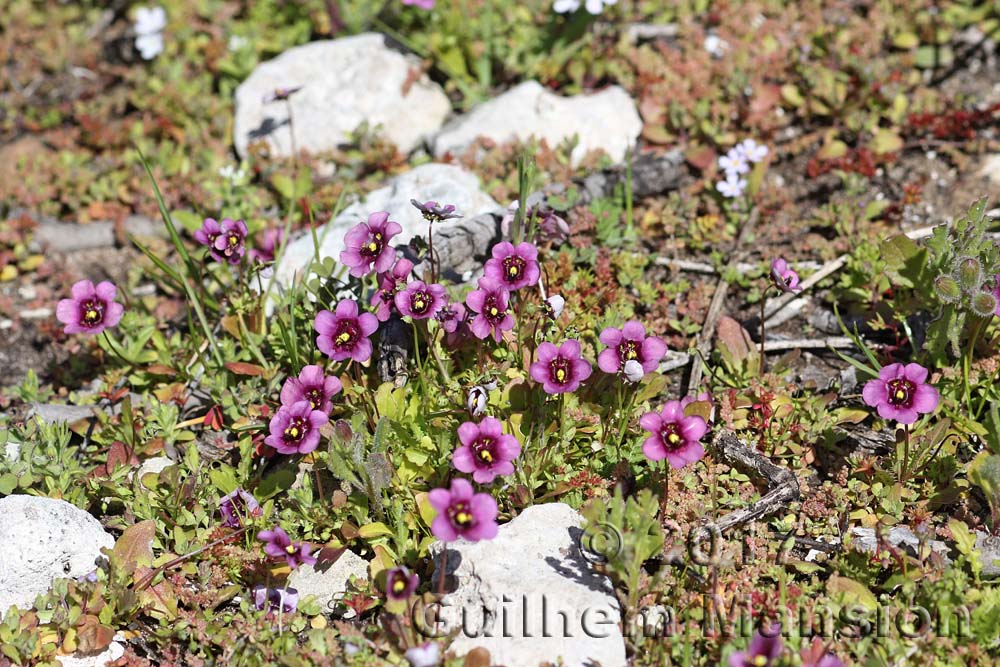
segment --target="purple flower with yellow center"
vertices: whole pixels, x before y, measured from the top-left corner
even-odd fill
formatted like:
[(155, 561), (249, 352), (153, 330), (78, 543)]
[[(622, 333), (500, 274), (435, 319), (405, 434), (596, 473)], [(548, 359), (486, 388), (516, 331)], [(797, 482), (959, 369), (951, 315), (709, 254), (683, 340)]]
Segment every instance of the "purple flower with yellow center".
[(252, 595), (255, 608), (260, 611), (290, 613), (296, 611), (299, 598), (298, 590), (289, 587), (281, 588), (268, 588), (261, 584), (252, 587)]
[(928, 370), (919, 364), (913, 363), (905, 365), (894, 363), (882, 368), (878, 378), (868, 381), (863, 388), (862, 396), (866, 404), (877, 409), (878, 414), (884, 419), (897, 421), (902, 424), (912, 424), (917, 420), (920, 413), (932, 413), (937, 407), (939, 402), (939, 392), (927, 383)]
[(207, 218), (200, 229), (195, 231), (194, 236), (197, 241), (208, 248), (210, 255), (217, 261), (238, 264), (243, 256), (245, 249), (245, 242), (248, 232), (247, 226), (242, 220), (236, 221), (225, 217), (220, 225), (215, 219)]
[(408, 316), (414, 319), (427, 319), (435, 316), (441, 309), (447, 305), (447, 296), (445, 288), (438, 283), (426, 284), (420, 280), (408, 283), (405, 289), (400, 291), (395, 295), (394, 300), (396, 307), (403, 316)]
[(413, 268), (413, 263), (405, 258), (399, 258), (390, 271), (378, 275), (379, 288), (372, 297), (371, 304), (375, 309), (375, 315), (379, 321), (384, 322), (390, 318), (394, 307), (394, 297), (400, 290), (405, 288), (406, 282)]
[(422, 203), (415, 199), (411, 199), (411, 204), (420, 211), (423, 218), (429, 222), (442, 222), (451, 219), (461, 218), (462, 216), (456, 212), (456, 207), (450, 204), (446, 205), (440, 205), (435, 201), (430, 201)]
[(752, 639), (747, 650), (735, 652), (728, 657), (729, 667), (769, 667), (780, 656), (783, 647), (780, 635), (780, 626), (773, 626), (768, 634), (772, 636), (766, 636), (758, 631)]
[(236, 489), (219, 500), (219, 509), (224, 525), (231, 528), (238, 529), (244, 527), (244, 521), (252, 517), (258, 517), (262, 515), (262, 510), (258, 502), (253, 495), (241, 488)]
[(314, 327), (318, 334), (316, 341), (319, 350), (335, 361), (350, 359), (359, 362), (365, 362), (372, 356), (372, 344), (369, 338), (378, 328), (378, 319), (370, 313), (359, 313), (358, 305), (354, 300), (345, 299), (338, 303), (334, 312), (323, 310), (316, 314)]
[(592, 366), (581, 357), (581, 348), (579, 342), (571, 339), (564, 342), (558, 348), (552, 343), (544, 342), (539, 345), (538, 352), (538, 360), (530, 366), (530, 375), (535, 381), (543, 384), (543, 389), (546, 393), (555, 394), (575, 391), (592, 373)]
[(470, 541), (476, 541), (494, 538), (499, 530), (496, 521), (498, 510), (496, 502), (488, 493), (474, 493), (472, 485), (466, 480), (458, 478), (452, 481), (449, 489), (440, 488), (430, 491), (428, 498), (431, 505), (438, 513), (431, 526), (432, 534), (444, 543), (454, 541), (461, 537)]
[(469, 293), (466, 298), (466, 303), (470, 310), (476, 313), (470, 323), (470, 328), (473, 334), (481, 340), (486, 338), (492, 334), (495, 341), (500, 342), (503, 331), (512, 330), (514, 326), (514, 319), (509, 311), (509, 292), (499, 281), (485, 276), (478, 281), (478, 289)]
[(797, 292), (803, 290), (799, 283), (799, 277), (797, 273), (789, 267), (787, 262), (783, 258), (779, 257), (773, 260), (771, 264), (771, 277), (774, 285), (780, 290), (786, 292)]
[(667, 346), (662, 339), (654, 336), (647, 337), (644, 326), (639, 322), (634, 320), (627, 322), (620, 330), (609, 326), (600, 333), (600, 341), (608, 347), (598, 355), (598, 367), (606, 373), (617, 373), (623, 370), (626, 363), (630, 361), (637, 361), (645, 375), (655, 371), (667, 350)]
[(465, 422), (457, 430), (462, 445), (453, 452), (452, 461), (456, 469), (464, 473), (471, 473), (475, 482), (482, 484), (491, 483), (498, 475), (510, 475), (515, 471), (512, 461), (518, 457), (521, 451), (521, 445), (513, 435), (504, 434), (500, 420), (492, 417), (487, 417), (479, 423)]
[(270, 228), (261, 232), (257, 235), (255, 247), (249, 251), (249, 255), (252, 260), (262, 263), (265, 263), (274, 261), (276, 253), (281, 244), (283, 237), (283, 230), (280, 228)]
[(419, 576), (404, 566), (398, 566), (388, 570), (386, 574), (386, 583), (385, 590), (386, 596), (389, 601), (404, 601), (410, 598), (415, 592), (419, 584)]
[(344, 238), (345, 248), (340, 254), (340, 262), (349, 267), (351, 276), (362, 277), (373, 270), (380, 273), (388, 271), (392, 265), (395, 258), (395, 250), (388, 245), (391, 238), (401, 232), (402, 228), (397, 222), (389, 220), (389, 212), (382, 211), (370, 214), (367, 223), (360, 223), (346, 233)]
[(541, 274), (539, 263), (537, 260), (538, 250), (532, 243), (523, 242), (516, 246), (506, 241), (498, 244), (492, 249), (492, 258), (486, 262), (484, 273), (485, 277), (493, 279), (511, 291), (536, 284)]
[(265, 443), (283, 454), (306, 454), (315, 450), (320, 442), (320, 428), (329, 421), (328, 415), (322, 411), (313, 409), (311, 404), (307, 399), (288, 406), (281, 407), (269, 422), (270, 435), (265, 438)]
[(707, 424), (701, 416), (686, 416), (680, 401), (667, 401), (660, 413), (652, 412), (644, 414), (639, 421), (640, 426), (651, 434), (643, 443), (642, 449), (645, 456), (652, 461), (667, 459), (673, 468), (681, 468), (702, 458), (705, 451), (699, 440), (707, 433)]
[(266, 554), (274, 558), (284, 558), (291, 569), (295, 569), (302, 564), (316, 565), (317, 558), (310, 555), (311, 548), (309, 544), (301, 542), (292, 542), (287, 533), (280, 526), (276, 526), (272, 529), (259, 532), (256, 539), (264, 542), (264, 550)]
[(71, 289), (72, 298), (59, 300), (56, 310), (57, 319), (65, 325), (64, 330), (65, 334), (99, 334), (107, 328), (117, 326), (124, 312), (124, 306), (114, 301), (117, 294), (117, 287), (112, 282), (102, 281), (95, 286), (90, 280), (83, 280), (74, 284)]
[(313, 410), (319, 410), (327, 414), (331, 413), (333, 406), (331, 398), (343, 390), (342, 382), (334, 376), (325, 376), (323, 368), (317, 365), (311, 365), (303, 368), (297, 378), (291, 377), (286, 379), (280, 394), (280, 398), (282, 406), (289, 406), (304, 400), (309, 402)]

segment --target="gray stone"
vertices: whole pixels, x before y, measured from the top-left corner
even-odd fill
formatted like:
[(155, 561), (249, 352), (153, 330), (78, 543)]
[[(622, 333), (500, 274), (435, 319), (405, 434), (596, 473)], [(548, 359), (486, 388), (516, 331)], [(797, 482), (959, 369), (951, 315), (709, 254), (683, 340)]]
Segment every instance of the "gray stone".
[(123, 645), (116, 641), (112, 641), (105, 650), (99, 653), (91, 655), (75, 654), (68, 656), (58, 656), (57, 661), (64, 667), (106, 667), (120, 658), (124, 655), (125, 649)]
[[(883, 533), (890, 545), (904, 550), (912, 556), (918, 556), (921, 539), (911, 530), (904, 526), (895, 526), (889, 529), (887, 533)], [(868, 553), (875, 554), (878, 548), (878, 542), (874, 528), (853, 527), (851, 533), (855, 549)], [(951, 562), (947, 554), (950, 550), (947, 544), (938, 540), (925, 540), (929, 545), (932, 551), (940, 555), (946, 562)]]
[(29, 417), (34, 416), (40, 417), (43, 421), (51, 423), (65, 422), (71, 424), (89, 418), (93, 416), (93, 408), (90, 406), (81, 406), (62, 404), (45, 404), (37, 403), (32, 405), (28, 415)]
[(304, 564), (299, 566), (289, 575), (287, 585), (297, 590), (302, 601), (308, 596), (314, 596), (324, 613), (334, 613), (345, 616), (348, 610), (338, 603), (348, 588), (349, 580), (353, 577), (364, 580), (368, 578), (368, 563), (348, 549), (345, 549), (333, 563), (321, 561), (315, 566)]
[(434, 155), (459, 154), (481, 136), (500, 144), (514, 140), (526, 141), (530, 138), (544, 139), (551, 148), (575, 136), (579, 138), (571, 156), (577, 164), (588, 151), (602, 149), (614, 162), (622, 162), (628, 149), (634, 146), (642, 128), (642, 122), (634, 103), (624, 89), (615, 85), (596, 93), (565, 97), (554, 94), (535, 81), (527, 81), (449, 122), (434, 139)]
[[(447, 268), (461, 264), (468, 253), (486, 251), (495, 234), (495, 223), (489, 221), (469, 222), (472, 218), (501, 209), (500, 205), (482, 190), (475, 175), (458, 166), (432, 163), (419, 166), (393, 179), (383, 188), (373, 191), (363, 200), (348, 207), (332, 221), (315, 230), (320, 242), (320, 258), (331, 257), (339, 262), (340, 252), (344, 249), (343, 238), (345, 233), (360, 222), (366, 221), (370, 212), (389, 211), (390, 219), (399, 223), (403, 231), (391, 241), (396, 246), (404, 244), (417, 234), (426, 237), (428, 224), (409, 200), (434, 201), (455, 205), (463, 219), (435, 224), (435, 247), (442, 255), (443, 265)], [(276, 268), (275, 279), (279, 285), (289, 285), (296, 274), (300, 274), (315, 256), (312, 234), (308, 232), (289, 243)], [(443, 249), (452, 242), (448, 238), (453, 238), (455, 243), (466, 243), (465, 250), (452, 252)], [(464, 228), (470, 233), (459, 233)]]
[(987, 532), (976, 530), (976, 538), (975, 547), (979, 552), (979, 556), (982, 567), (982, 575), (989, 577), (996, 577), (1000, 576), (1000, 536), (996, 535), (989, 535)]
[[(441, 88), (420, 71), (419, 59), (388, 48), (383, 34), (367, 33), (345, 38), (313, 42), (287, 50), (276, 58), (258, 65), (237, 90), (234, 138), (237, 151), (245, 157), (250, 141), (266, 140), (273, 154), (287, 157), (294, 153), (290, 125), (294, 125), (294, 149), (315, 152), (330, 150), (347, 142), (352, 134), (364, 123), (392, 142), (402, 151), (410, 152), (439, 129), (451, 110), (450, 101)], [(287, 101), (266, 102), (276, 89), (301, 87)], [(289, 103), (292, 109), (292, 124), (287, 113)]]
[[(64, 253), (97, 248), (110, 247), (116, 245), (114, 223), (107, 221), (98, 221), (84, 224), (43, 219), (35, 230), (32, 243), (34, 248)], [(124, 223), (124, 233), (141, 237), (165, 237), (165, 229), (162, 223), (143, 216), (128, 216)]]
[(25, 495), (12, 495), (0, 500), (0, 544), (4, 545), (0, 552), (0, 615), (12, 605), (25, 609), (30, 608), (38, 595), (46, 592), (56, 578), (79, 578), (94, 571), (102, 547), (113, 547), (114, 540), (93, 516), (65, 501)]
[[(496, 539), (472, 543), (461, 540), (447, 545), (447, 594), (442, 601), (440, 631), (458, 631), (451, 647), (459, 657), (478, 646), (489, 650), (493, 664), (533, 667), (541, 663), (558, 662), (569, 667), (623, 667), (626, 663), (624, 640), (619, 627), (621, 611), (609, 577), (594, 571), (580, 549), (582, 517), (563, 502), (532, 506), (500, 529)], [(436, 563), (443, 543), (438, 542), (430, 547)]]

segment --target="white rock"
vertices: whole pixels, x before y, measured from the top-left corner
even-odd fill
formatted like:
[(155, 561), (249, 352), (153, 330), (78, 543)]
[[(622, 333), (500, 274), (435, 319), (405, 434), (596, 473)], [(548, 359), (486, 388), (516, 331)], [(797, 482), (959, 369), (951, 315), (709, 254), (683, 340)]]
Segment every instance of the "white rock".
[(317, 152), (332, 149), (347, 141), (351, 133), (366, 121), (373, 131), (380, 125), (379, 132), (407, 153), (439, 129), (451, 110), (450, 101), (440, 87), (423, 74), (411, 82), (410, 75), (419, 69), (419, 60), (388, 48), (383, 34), (368, 33), (346, 38), (313, 42), (287, 50), (276, 58), (257, 66), (237, 90), (234, 141), (240, 155), (245, 156), (248, 142), (266, 138), (273, 153), (289, 157), (293, 152), (286, 101), (264, 102), (277, 89), (303, 87), (290, 97), (296, 149)]
[(154, 474), (158, 475), (166, 468), (177, 463), (165, 455), (159, 457), (154, 457), (144, 460), (139, 468), (135, 471), (134, 476), (141, 481), (146, 474)]
[(526, 141), (532, 136), (546, 141), (551, 148), (576, 135), (579, 140), (572, 154), (573, 162), (579, 162), (589, 150), (602, 149), (616, 162), (623, 162), (627, 149), (634, 146), (642, 128), (642, 122), (633, 101), (622, 87), (612, 86), (598, 93), (564, 97), (551, 93), (536, 81), (527, 81), (448, 123), (434, 139), (434, 154), (440, 157), (450, 152), (457, 155), (481, 136), (499, 143), (515, 140)]
[[(336, 219), (316, 229), (316, 234), (320, 241), (320, 258), (331, 257), (339, 262), (340, 252), (344, 249), (343, 238), (345, 233), (360, 222), (367, 221), (369, 213), (385, 210), (391, 213), (390, 218), (401, 225), (402, 233), (391, 240), (394, 246), (404, 245), (414, 235), (426, 236), (428, 224), (409, 200), (416, 199), (422, 202), (434, 200), (441, 204), (453, 204), (466, 219), (485, 213), (500, 210), (501, 206), (481, 189), (476, 175), (460, 167), (453, 165), (430, 163), (415, 168), (394, 178), (384, 187), (370, 193), (365, 199), (346, 208)], [(277, 285), (288, 285), (296, 273), (301, 273), (315, 255), (312, 234), (308, 232), (289, 243), (276, 268)], [(454, 223), (446, 222), (438, 226), (445, 228)]]
[(105, 667), (122, 657), (125, 652), (124, 646), (117, 641), (113, 641), (104, 651), (94, 655), (89, 655), (75, 654), (68, 656), (57, 657), (58, 662), (64, 667)]
[(977, 530), (975, 533), (976, 539), (975, 548), (979, 553), (982, 569), (982, 574), (987, 577), (1000, 577), (1000, 535), (990, 535), (983, 531)]
[[(609, 578), (594, 571), (579, 549), (582, 517), (566, 504), (554, 503), (529, 507), (508, 524), (502, 526), (496, 539), (474, 543), (459, 541), (447, 546), (448, 593), (442, 601), (440, 628), (424, 626), (435, 634), (458, 630), (451, 649), (461, 656), (477, 646), (489, 650), (493, 664), (532, 667), (541, 663), (558, 662), (569, 667), (581, 667), (599, 664), (603, 667), (622, 667), (626, 664), (625, 643), (618, 624), (622, 615)], [(442, 542), (431, 546), (432, 555), (439, 556)]]
[(94, 570), (102, 547), (112, 547), (115, 541), (90, 514), (65, 501), (25, 495), (12, 495), (0, 500), (0, 544), (5, 545), (0, 551), (0, 615), (12, 605), (28, 610), (34, 603), (36, 596), (47, 591), (55, 578), (80, 578)]
[(368, 563), (348, 549), (343, 551), (340, 557), (331, 564), (320, 561), (315, 567), (307, 564), (300, 565), (289, 575), (287, 586), (297, 590), (301, 600), (310, 595), (314, 596), (324, 613), (335, 613), (341, 615), (351, 611), (339, 604), (352, 576), (365, 581), (368, 576)]
[(980, 171), (980, 175), (987, 177), (993, 185), (1000, 186), (1000, 152), (986, 157)]

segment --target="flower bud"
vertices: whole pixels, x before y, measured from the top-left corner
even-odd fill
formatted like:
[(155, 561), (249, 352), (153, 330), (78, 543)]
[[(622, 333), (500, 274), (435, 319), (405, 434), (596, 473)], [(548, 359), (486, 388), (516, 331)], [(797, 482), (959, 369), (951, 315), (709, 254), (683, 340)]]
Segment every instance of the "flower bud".
[(978, 259), (971, 257), (964, 257), (959, 259), (956, 265), (956, 277), (963, 290), (969, 291), (979, 289), (983, 281), (982, 274), (982, 266)]
[(934, 290), (939, 299), (947, 303), (954, 303), (958, 301), (961, 296), (961, 289), (957, 281), (951, 277), (942, 275), (935, 279), (934, 284)]
[(623, 367), (623, 373), (627, 381), (631, 383), (637, 383), (643, 378), (644, 374), (643, 368), (639, 362), (633, 359), (626, 361)]
[(474, 386), (469, 391), (467, 402), (467, 409), (471, 417), (477, 418), (483, 415), (486, 409), (488, 398), (488, 390), (482, 386)]
[(998, 304), (996, 296), (989, 292), (978, 292), (971, 298), (971, 306), (974, 313), (980, 317), (992, 317), (996, 312)]
[(563, 311), (565, 304), (565, 299), (559, 295), (551, 295), (545, 302), (544, 308), (546, 313), (550, 319), (554, 320), (558, 319)]

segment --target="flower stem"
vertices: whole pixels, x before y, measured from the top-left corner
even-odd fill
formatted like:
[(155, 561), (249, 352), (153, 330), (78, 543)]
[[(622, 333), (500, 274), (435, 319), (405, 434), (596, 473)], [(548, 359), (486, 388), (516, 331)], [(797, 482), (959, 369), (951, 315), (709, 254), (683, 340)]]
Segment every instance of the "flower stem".
[(984, 325), (987, 320), (976, 316), (974, 325), (970, 336), (968, 346), (962, 360), (964, 398), (968, 411), (972, 414), (971, 386), (969, 378), (972, 359), (975, 353), (975, 348)]
[(766, 364), (765, 349), (765, 325), (766, 297), (770, 288), (766, 288), (763, 293), (761, 298), (760, 313), (760, 340), (758, 378), (763, 378)]
[(663, 493), (660, 502), (660, 507), (661, 521), (666, 520), (666, 505), (669, 489), (671, 466), (668, 460), (664, 459), (663, 463), (664, 467), (663, 476)]
[(102, 334), (109, 348), (113, 353), (117, 357), (128, 366), (134, 365), (124, 357), (116, 343), (115, 343), (106, 330), (103, 330)]

